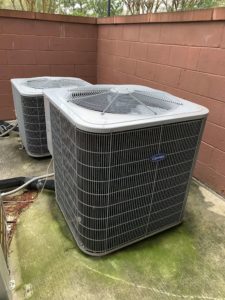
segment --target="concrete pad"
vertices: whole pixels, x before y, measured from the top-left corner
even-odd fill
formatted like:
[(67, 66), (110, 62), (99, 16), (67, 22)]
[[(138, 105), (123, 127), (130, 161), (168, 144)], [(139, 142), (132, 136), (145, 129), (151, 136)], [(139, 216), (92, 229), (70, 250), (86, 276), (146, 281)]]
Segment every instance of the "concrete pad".
[[(14, 299), (86, 299), (151, 299), (213, 299), (225, 299), (225, 205), (225, 201), (214, 193), (198, 183), (193, 181), (189, 194), (184, 221), (182, 225), (135, 244), (117, 252), (101, 258), (90, 257), (80, 252), (75, 243), (56, 203), (54, 192), (42, 192), (37, 199), (20, 217), (10, 250), (10, 258), (11, 276), (16, 280), (16, 289), (14, 293)], [(2, 159), (5, 172), (0, 177), (5, 178), (12, 176), (31, 174), (39, 175), (46, 171), (50, 159), (40, 160), (30, 158), (22, 151), (17, 151), (17, 138), (0, 141), (7, 154)], [(10, 162), (6, 159), (10, 154)], [(12, 170), (12, 161), (15, 166)]]
[[(25, 149), (21, 149), (21, 141), (18, 134), (12, 133), (10, 137), (0, 138), (0, 150), (1, 154), (0, 159), (0, 179), (4, 179), (12, 177), (23, 176), (37, 176), (46, 173), (47, 167), (51, 160), (49, 157), (45, 158), (33, 158), (27, 155)], [(49, 171), (50, 174), (52, 172), (52, 168)]]

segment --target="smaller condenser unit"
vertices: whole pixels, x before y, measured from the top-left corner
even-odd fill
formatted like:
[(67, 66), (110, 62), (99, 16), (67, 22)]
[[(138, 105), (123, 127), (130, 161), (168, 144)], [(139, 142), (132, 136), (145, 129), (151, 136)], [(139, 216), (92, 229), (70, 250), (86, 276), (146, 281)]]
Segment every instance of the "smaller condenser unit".
[(82, 88), (45, 91), (45, 99), (50, 102), (50, 111), (57, 201), (76, 241), (81, 250), (91, 255), (103, 255), (174, 226), (182, 222), (189, 185), (201, 138), (208, 110), (201, 106), (160, 91), (141, 86), (93, 86)]
[[(19, 127), (19, 130), (22, 141), (26, 151), (30, 156), (39, 157), (49, 156), (52, 151), (52, 147), (50, 129), (50, 123), (46, 124), (44, 103), (43, 94), (43, 90), (51, 88), (74, 87), (85, 86), (90, 84), (82, 79), (70, 77), (38, 77), (34, 78), (11, 79), (15, 111)], [(46, 114), (49, 113), (48, 105), (46, 105)], [(47, 124), (47, 134), (46, 131), (46, 126)]]

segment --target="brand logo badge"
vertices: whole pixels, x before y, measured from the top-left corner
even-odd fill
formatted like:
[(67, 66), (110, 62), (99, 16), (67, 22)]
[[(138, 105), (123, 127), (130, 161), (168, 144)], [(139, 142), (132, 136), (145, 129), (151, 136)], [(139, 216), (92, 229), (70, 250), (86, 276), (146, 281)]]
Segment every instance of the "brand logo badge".
[(166, 154), (162, 153), (157, 153), (159, 154), (156, 154), (151, 157), (151, 161), (156, 162), (164, 160), (166, 158)]

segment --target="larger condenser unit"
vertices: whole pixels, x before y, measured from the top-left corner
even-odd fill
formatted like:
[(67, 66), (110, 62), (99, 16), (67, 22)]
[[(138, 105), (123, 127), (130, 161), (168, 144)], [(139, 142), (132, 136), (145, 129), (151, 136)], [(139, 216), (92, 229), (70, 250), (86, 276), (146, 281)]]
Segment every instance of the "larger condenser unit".
[(127, 85), (129, 86), (94, 86), (76, 89), (64, 89), (59, 92), (53, 90), (45, 92), (45, 99), (50, 102), (50, 111), (53, 145), (56, 191), (57, 201), (76, 241), (81, 250), (91, 255), (103, 255), (177, 225), (182, 222), (189, 185), (208, 111), (206, 108), (163, 92), (145, 87)]
[[(30, 156), (37, 157), (49, 156), (52, 151), (52, 147), (50, 129), (50, 123), (46, 123), (45, 116), (45, 108), (47, 115), (49, 113), (48, 104), (44, 108), (43, 90), (51, 88), (74, 87), (86, 86), (87, 85), (91, 85), (85, 81), (78, 78), (68, 77), (38, 77), (34, 78), (11, 79), (12, 86), (14, 105), (19, 127), (19, 130), (22, 141), (26, 151)], [(47, 124), (47, 134), (46, 131), (46, 126)]]

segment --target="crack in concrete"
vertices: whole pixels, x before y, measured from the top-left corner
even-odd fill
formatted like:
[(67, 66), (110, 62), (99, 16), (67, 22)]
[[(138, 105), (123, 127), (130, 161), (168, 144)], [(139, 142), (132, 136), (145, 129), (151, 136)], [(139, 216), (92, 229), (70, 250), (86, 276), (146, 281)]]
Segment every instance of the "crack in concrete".
[(202, 295), (203, 296), (193, 295), (181, 295), (168, 292), (152, 287), (149, 287), (141, 285), (136, 284), (120, 278), (118, 277), (116, 277), (106, 273), (102, 273), (102, 272), (91, 267), (83, 263), (81, 263), (85, 268), (100, 275), (113, 280), (115, 281), (119, 281), (120, 282), (133, 287), (136, 288), (149, 290), (156, 293), (171, 297), (185, 299), (194, 299), (213, 300), (225, 300), (225, 298), (221, 298), (213, 297)]

